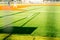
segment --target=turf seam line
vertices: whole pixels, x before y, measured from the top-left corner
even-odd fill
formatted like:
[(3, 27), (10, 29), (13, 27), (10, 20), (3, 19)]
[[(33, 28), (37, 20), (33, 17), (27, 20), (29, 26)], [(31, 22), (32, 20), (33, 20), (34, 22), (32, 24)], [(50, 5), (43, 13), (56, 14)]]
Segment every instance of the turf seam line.
[(1, 27), (8, 26), (10, 24), (14, 23), (18, 21), (24, 20), (26, 17), (22, 18), (18, 20), (8, 24)]
[[(15, 23), (19, 21), (20, 21), (22, 20), (20, 19), (18, 20), (13, 22), (6, 25), (5, 26), (9, 25), (10, 24)], [(22, 19), (23, 20), (27, 18), (27, 15), (26, 17)], [(23, 26), (25, 24), (24, 22)], [(35, 13), (34, 12), (34, 14), (35, 14)], [(31, 19), (30, 18), (30, 20), (31, 20)]]
[(34, 18), (40, 14), (40, 13), (37, 12), (35, 15), (35, 13), (32, 15), (33, 17), (20, 26), (21, 27), (23, 27), (25, 25)]
[[(20, 20), (20, 19), (16, 21), (11, 23), (10, 24), (14, 23)], [(25, 18), (27, 18), (26, 16)], [(9, 25), (8, 23), (7, 25)]]

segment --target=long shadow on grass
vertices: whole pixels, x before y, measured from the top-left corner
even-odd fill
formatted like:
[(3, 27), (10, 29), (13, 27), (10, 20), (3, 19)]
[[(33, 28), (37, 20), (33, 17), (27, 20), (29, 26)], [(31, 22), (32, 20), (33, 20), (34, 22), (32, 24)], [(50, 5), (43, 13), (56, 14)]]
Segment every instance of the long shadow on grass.
[[(31, 18), (23, 24), (19, 27), (23, 27), (25, 25), (34, 18), (41, 13), (38, 13), (40, 12), (36, 13), (35, 12), (32, 16), (34, 17)], [(11, 33), (2, 40), (5, 40), (11, 36), (13, 34)]]

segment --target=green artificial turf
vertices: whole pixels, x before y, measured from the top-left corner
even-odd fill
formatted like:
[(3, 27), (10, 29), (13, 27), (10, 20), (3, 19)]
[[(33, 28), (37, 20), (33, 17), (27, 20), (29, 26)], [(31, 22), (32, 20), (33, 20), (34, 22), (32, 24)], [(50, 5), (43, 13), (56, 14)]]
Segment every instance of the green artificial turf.
[(7, 26), (11, 26), (24, 27), (37, 27), (37, 29), (30, 35), (36, 36), (40, 36), (53, 37), (60, 37), (60, 6), (31, 6), (22, 10), (26, 10), (21, 12), (22, 11), (18, 12), (20, 11), (10, 11), (12, 10), (8, 11), (7, 10), (3, 11), (5, 10), (0, 10), (0, 27), (3, 28)]

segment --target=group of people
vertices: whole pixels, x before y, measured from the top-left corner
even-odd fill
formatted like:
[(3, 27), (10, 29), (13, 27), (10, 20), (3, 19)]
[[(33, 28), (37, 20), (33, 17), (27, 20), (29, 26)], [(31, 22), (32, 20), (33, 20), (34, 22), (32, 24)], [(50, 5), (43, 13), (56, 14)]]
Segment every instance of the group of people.
[(10, 7), (11, 1), (13, 1), (15, 7), (17, 3), (17, 0), (13, 0), (9, 0), (8, 3), (8, 7), (9, 5)]

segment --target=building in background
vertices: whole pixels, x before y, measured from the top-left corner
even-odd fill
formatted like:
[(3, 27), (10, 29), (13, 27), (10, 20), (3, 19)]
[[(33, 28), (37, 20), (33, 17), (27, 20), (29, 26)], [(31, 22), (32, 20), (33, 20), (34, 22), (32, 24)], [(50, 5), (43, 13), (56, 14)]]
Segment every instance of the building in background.
[(43, 0), (20, 0), (23, 2), (21, 3), (27, 4), (25, 3), (30, 4), (31, 3), (32, 4), (36, 4), (43, 3)]
[(47, 3), (56, 2), (60, 2), (60, 0), (0, 0), (0, 3), (6, 3), (10, 1), (10, 3), (14, 3), (13, 4), (15, 3), (20, 4), (36, 4)]

